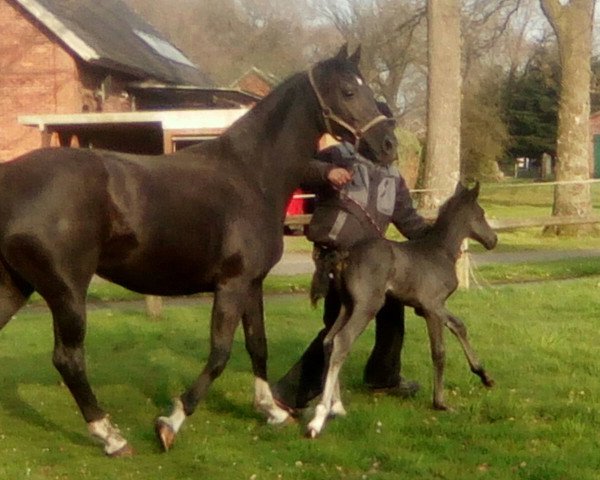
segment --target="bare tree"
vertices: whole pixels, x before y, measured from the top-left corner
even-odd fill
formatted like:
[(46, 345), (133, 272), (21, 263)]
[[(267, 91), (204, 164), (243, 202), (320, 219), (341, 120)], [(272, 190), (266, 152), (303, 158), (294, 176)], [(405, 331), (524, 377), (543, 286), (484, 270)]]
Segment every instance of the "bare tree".
[(284, 9), (280, 8), (280, 0), (176, 0), (125, 0), (128, 4), (185, 52), (189, 58), (221, 85), (227, 85), (251, 67), (257, 67), (268, 73), (283, 77), (294, 71), (304, 68), (310, 59), (311, 30), (305, 20), (311, 16), (308, 0), (298, 0)]
[(427, 12), (428, 28), (428, 57), (429, 61), (426, 159), (424, 177), (424, 188), (432, 191), (421, 197), (421, 207), (428, 209), (438, 208), (451, 192), (459, 179), (460, 163), (461, 90), (461, 47), (460, 24), (460, 0), (429, 0)]
[(416, 108), (422, 97), (412, 95), (416, 90), (402, 88), (404, 83), (416, 77), (423, 83), (426, 77), (424, 12), (424, 0), (410, 0), (401, 2), (397, 0), (317, 0), (318, 14), (336, 27), (345, 40), (361, 45), (363, 51), (361, 68), (374, 90), (386, 100), (399, 118)]
[[(588, 180), (590, 172), (590, 150), (589, 127), (592, 37), (595, 0), (540, 0), (542, 9), (556, 33), (558, 44), (561, 69), (561, 86), (560, 93), (556, 177), (557, 181), (567, 181)], [(553, 215), (567, 215), (584, 216), (592, 212), (590, 184), (578, 183), (557, 186), (555, 190)], [(576, 227), (556, 227), (556, 233), (576, 233), (580, 229)]]

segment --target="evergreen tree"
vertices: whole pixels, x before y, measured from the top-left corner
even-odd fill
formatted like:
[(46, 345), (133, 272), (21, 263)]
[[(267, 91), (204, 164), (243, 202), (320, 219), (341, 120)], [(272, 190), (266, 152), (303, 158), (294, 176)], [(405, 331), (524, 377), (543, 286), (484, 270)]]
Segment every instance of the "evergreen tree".
[(559, 70), (557, 62), (551, 58), (545, 47), (540, 47), (520, 75), (507, 79), (505, 91), (505, 117), (509, 130), (510, 139), (507, 150), (511, 158), (524, 157), (540, 159), (543, 153), (548, 153), (555, 157), (556, 149), (558, 114)]

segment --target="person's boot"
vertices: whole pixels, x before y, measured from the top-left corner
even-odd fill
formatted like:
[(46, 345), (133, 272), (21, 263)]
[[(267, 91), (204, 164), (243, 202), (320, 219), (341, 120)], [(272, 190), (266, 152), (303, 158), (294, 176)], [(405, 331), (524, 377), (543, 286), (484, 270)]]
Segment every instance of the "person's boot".
[(413, 398), (419, 391), (421, 387), (419, 383), (415, 381), (405, 379), (401, 376), (398, 383), (394, 385), (368, 385), (368, 388), (374, 393), (386, 394), (399, 397), (400, 398)]

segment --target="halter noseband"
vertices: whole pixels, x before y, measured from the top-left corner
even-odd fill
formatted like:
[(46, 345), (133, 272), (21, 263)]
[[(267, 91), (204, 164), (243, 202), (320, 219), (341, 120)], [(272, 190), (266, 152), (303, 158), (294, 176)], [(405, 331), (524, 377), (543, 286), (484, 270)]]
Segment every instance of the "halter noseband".
[(314, 82), (313, 68), (308, 73), (309, 81), (318, 100), (321, 110), (326, 128), (328, 133), (338, 140), (343, 140), (340, 136), (334, 133), (331, 124), (332, 121), (345, 129), (353, 135), (354, 139), (354, 146), (357, 151), (358, 149), (360, 140), (367, 131), (376, 125), (384, 121), (390, 120), (391, 119), (381, 114), (372, 119), (363, 126), (359, 128), (355, 128), (337, 115), (328, 107), (318, 89), (315, 80)]

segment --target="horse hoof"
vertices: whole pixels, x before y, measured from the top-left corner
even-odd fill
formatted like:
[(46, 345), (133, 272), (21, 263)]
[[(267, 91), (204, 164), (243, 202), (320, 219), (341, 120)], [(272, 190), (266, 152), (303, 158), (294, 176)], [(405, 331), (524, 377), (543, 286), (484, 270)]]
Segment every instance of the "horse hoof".
[(433, 409), (439, 411), (447, 411), (449, 410), (447, 406), (448, 405), (446, 405), (442, 403), (438, 403), (434, 402), (433, 405)]
[(296, 417), (290, 415), (282, 422), (278, 425), (285, 426), (296, 425), (299, 423), (299, 419)]
[(164, 452), (169, 451), (172, 447), (175, 441), (176, 433), (171, 426), (162, 420), (158, 418), (155, 423), (155, 432), (158, 439)]
[(482, 380), (483, 384), (488, 388), (492, 388), (495, 384), (495, 381), (492, 379), (488, 377), (486, 377), (486, 378)]
[(344, 417), (348, 414), (341, 402), (336, 402), (331, 408), (328, 417), (331, 418), (340, 417)]
[(131, 457), (135, 454), (134, 450), (127, 442), (124, 446), (117, 450), (107, 455), (112, 458)]
[(305, 437), (308, 439), (316, 439), (318, 435), (319, 432), (316, 429), (312, 428), (308, 428), (305, 434)]

